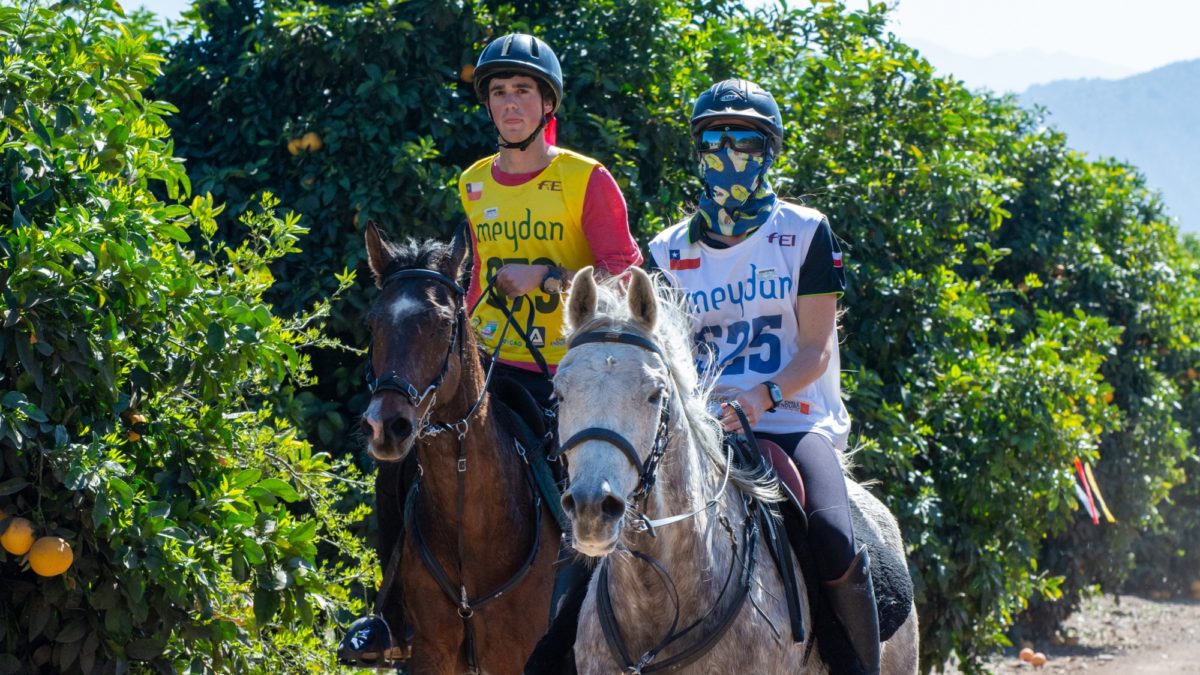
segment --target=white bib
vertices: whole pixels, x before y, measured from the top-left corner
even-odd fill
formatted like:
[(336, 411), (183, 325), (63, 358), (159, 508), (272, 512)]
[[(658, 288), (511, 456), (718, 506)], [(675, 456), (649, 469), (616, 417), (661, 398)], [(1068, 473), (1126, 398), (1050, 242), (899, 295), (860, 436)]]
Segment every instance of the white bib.
[[(713, 395), (724, 397), (773, 379), (793, 359), (799, 348), (796, 309), (797, 291), (796, 282), (814, 236), (824, 219), (820, 211), (780, 201), (766, 223), (742, 242), (723, 250), (688, 241), (687, 220), (663, 231), (650, 244), (650, 253), (669, 280), (686, 294), (693, 315), (693, 335), (700, 365), (705, 365), (704, 351), (710, 349), (721, 372)], [(801, 391), (785, 399), (773, 412), (762, 415), (754, 430), (769, 433), (815, 432), (827, 437), (836, 447), (845, 449), (851, 423), (840, 394), (840, 357), (835, 348), (825, 372)]]

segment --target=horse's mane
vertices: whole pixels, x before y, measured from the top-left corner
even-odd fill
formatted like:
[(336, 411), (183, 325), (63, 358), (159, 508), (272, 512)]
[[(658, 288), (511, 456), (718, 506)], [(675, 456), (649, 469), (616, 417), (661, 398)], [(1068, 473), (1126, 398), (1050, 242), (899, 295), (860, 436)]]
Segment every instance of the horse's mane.
[[(698, 375), (692, 350), (691, 329), (692, 320), (683, 296), (665, 281), (660, 273), (654, 273), (651, 279), (658, 306), (656, 334), (647, 334), (642, 324), (634, 320), (622, 289), (626, 282), (619, 276), (597, 283), (597, 310), (583, 325), (567, 327), (570, 333), (609, 330), (635, 333), (658, 344), (663, 353), (682, 406), (689, 431), (716, 471), (723, 471), (726, 460), (722, 431), (717, 421), (708, 410), (709, 395), (716, 382), (714, 376), (702, 377)], [(733, 468), (729, 480), (742, 492), (767, 501), (780, 501), (782, 497), (777, 480), (767, 475)]]

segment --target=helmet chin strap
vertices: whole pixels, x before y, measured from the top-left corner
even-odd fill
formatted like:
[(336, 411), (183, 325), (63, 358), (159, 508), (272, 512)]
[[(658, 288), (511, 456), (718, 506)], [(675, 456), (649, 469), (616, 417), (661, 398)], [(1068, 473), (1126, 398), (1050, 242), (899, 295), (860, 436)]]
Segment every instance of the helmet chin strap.
[(524, 140), (517, 143), (511, 143), (506, 141), (501, 134), (498, 134), (498, 144), (500, 148), (509, 149), (517, 149), (523, 152), (530, 146), (546, 126), (548, 119), (548, 115), (543, 115), (541, 121), (535, 130)]

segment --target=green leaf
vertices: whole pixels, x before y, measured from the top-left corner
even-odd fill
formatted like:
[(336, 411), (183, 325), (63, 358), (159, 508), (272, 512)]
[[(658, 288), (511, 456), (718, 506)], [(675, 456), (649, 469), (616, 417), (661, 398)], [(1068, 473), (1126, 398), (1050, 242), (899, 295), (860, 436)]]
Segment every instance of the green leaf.
[(214, 322), (209, 325), (207, 332), (207, 343), (209, 350), (215, 353), (219, 353), (224, 350), (226, 342), (226, 335), (222, 326), (218, 322)]
[(288, 535), (288, 541), (294, 544), (298, 544), (310, 541), (315, 538), (317, 531), (317, 524), (315, 520), (308, 520), (303, 523), (291, 531)]
[(14, 494), (26, 488), (29, 484), (24, 478), (18, 477), (16, 478), (12, 478), (0, 484), (0, 496), (6, 496)]
[(301, 500), (301, 495), (293, 488), (291, 484), (282, 480), (275, 478), (269, 478), (259, 482), (256, 486), (261, 488), (287, 502), (295, 502)]
[(133, 640), (126, 646), (125, 651), (126, 655), (133, 660), (144, 661), (149, 661), (154, 659), (161, 655), (165, 647), (165, 640), (156, 638), (143, 638)]
[(269, 624), (279, 610), (280, 604), (280, 597), (275, 593), (260, 587), (255, 589), (254, 598), (254, 612), (256, 624), (260, 629)]

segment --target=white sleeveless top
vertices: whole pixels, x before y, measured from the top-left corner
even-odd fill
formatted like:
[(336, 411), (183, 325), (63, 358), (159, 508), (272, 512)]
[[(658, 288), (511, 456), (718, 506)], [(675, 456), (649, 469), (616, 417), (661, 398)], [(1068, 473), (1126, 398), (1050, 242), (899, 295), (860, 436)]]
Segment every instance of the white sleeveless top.
[[(701, 368), (711, 364), (722, 368), (713, 396), (726, 397), (739, 390), (749, 389), (775, 377), (799, 350), (796, 299), (813, 291), (798, 287), (799, 280), (823, 273), (820, 265), (841, 275), (841, 253), (830, 234), (825, 216), (816, 210), (780, 200), (764, 225), (744, 240), (726, 249), (688, 242), (688, 220), (662, 231), (650, 244), (651, 256), (670, 281), (686, 295), (693, 313), (693, 336)], [(840, 393), (840, 358), (836, 345), (825, 372), (801, 391), (785, 399), (773, 412), (763, 414), (754, 429), (766, 433), (814, 432), (828, 438), (835, 447), (845, 449), (851, 422)], [(810, 251), (818, 251), (817, 260), (808, 260)], [(705, 344), (716, 358), (705, 357)], [(817, 238), (818, 233), (833, 244)], [(821, 293), (836, 292), (822, 288)]]

